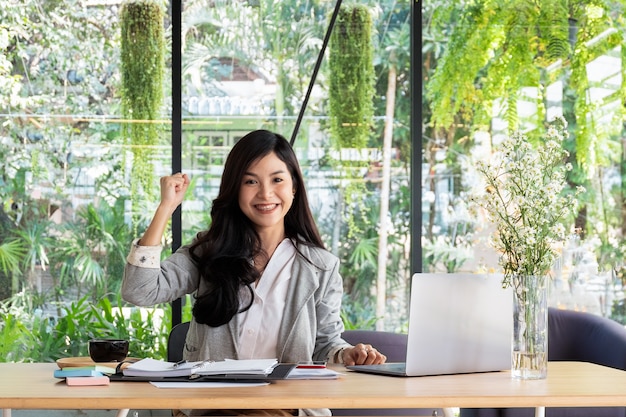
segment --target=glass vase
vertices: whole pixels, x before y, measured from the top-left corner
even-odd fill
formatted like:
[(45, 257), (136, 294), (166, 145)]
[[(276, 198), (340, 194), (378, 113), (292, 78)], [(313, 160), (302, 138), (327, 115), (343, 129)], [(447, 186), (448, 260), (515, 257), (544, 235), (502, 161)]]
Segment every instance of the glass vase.
[(547, 301), (548, 297), (547, 276), (523, 275), (512, 276), (513, 296), (513, 329), (512, 352), (512, 365), (511, 369), (512, 377), (518, 379), (544, 379), (547, 375), (548, 345), (548, 316)]

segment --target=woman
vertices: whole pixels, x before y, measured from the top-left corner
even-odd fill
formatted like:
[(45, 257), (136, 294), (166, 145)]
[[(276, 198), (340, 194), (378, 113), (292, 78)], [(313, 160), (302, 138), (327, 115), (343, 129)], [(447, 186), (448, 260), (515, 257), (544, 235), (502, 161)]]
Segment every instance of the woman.
[(212, 223), (208, 230), (201, 232), (191, 244), (182, 247), (164, 261), (160, 263), (161, 239), (171, 215), (182, 201), (190, 182), (186, 174), (177, 174), (161, 178), (161, 201), (149, 226), (142, 238), (133, 243), (124, 275), (122, 294), (124, 299), (137, 305), (152, 305), (171, 301), (189, 293), (195, 293), (193, 316), (185, 345), (184, 357), (189, 361), (261, 358), (276, 358), (281, 362), (324, 360), (331, 363), (358, 364), (383, 363), (387, 358), (369, 345), (359, 344), (352, 346), (340, 338), (344, 329), (340, 316), (342, 288), (338, 259), (325, 249), (309, 208), (303, 180), (295, 154), (283, 136), (264, 130), (258, 130), (245, 135), (232, 149), (225, 164), (219, 194), (213, 202), (211, 213)]

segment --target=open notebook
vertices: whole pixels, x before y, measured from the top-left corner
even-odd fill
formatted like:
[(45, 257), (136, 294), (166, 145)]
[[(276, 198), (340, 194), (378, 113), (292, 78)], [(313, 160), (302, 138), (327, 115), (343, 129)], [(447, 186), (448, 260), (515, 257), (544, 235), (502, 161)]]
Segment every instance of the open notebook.
[(286, 378), (291, 370), (297, 365), (293, 364), (279, 364), (276, 359), (230, 360), (216, 361), (187, 362), (178, 364), (147, 358), (125, 367), (122, 374), (111, 375), (111, 381), (121, 380), (126, 381), (258, 381), (268, 381)]
[(406, 362), (375, 365), (348, 366), (348, 368), (357, 371), (397, 376), (417, 376), (496, 371), (510, 369), (511, 362), (512, 308), (512, 290), (502, 288), (502, 276), (495, 274), (440, 274), (418, 273), (412, 277), (408, 338)]
[(269, 374), (278, 363), (276, 359), (225, 360), (221, 361), (205, 361), (176, 363), (157, 360), (150, 358), (146, 358), (132, 364), (123, 369), (124, 376), (156, 376), (160, 377), (187, 376), (194, 374), (201, 375), (230, 374), (238, 373), (249, 374), (260, 374), (265, 375)]

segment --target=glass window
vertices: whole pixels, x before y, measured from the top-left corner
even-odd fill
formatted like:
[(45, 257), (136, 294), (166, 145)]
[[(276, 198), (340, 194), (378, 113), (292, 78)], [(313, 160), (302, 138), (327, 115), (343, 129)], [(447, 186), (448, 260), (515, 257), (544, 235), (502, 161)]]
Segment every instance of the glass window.
[[(0, 360), (45, 360), (86, 354), (86, 341), (96, 335), (133, 339), (131, 350), (163, 355), (173, 309), (168, 305), (139, 309), (118, 298), (122, 273), (130, 243), (144, 232), (158, 202), (158, 177), (172, 172), (173, 90), (182, 90), (182, 169), (193, 177), (193, 186), (182, 212), (182, 243), (187, 243), (210, 223), (211, 202), (216, 196), (225, 158), (233, 144), (252, 129), (271, 129), (294, 141), (315, 217), (328, 248), (340, 257), (345, 290), (343, 317), (347, 328), (406, 329), (408, 288), (411, 272), (411, 195), (420, 197), (422, 230), (413, 231), (422, 245), (422, 271), (499, 272), (498, 255), (488, 243), (494, 226), (472, 211), (471, 197), (481, 185), (475, 163), (490, 160), (511, 131), (521, 131), (536, 143), (542, 140), (547, 122), (559, 115), (568, 120), (570, 136), (565, 143), (573, 169), (567, 179), (572, 191), (579, 185), (585, 187), (552, 273), (551, 305), (589, 311), (626, 322), (624, 249), (623, 112), (623, 27), (618, 7), (591, 5), (553, 11), (543, 4), (529, 9), (524, 1), (494, 10), (491, 5), (437, 2), (420, 2), (422, 20), (412, 30), (410, 1), (367, 1), (343, 7), (364, 19), (351, 22), (349, 15), (337, 14), (333, 35), (326, 37), (337, 3), (323, 0), (186, 1), (182, 3), (182, 66), (172, 68), (172, 8), (165, 2), (158, 2), (162, 30), (163, 76), (158, 80), (163, 101), (149, 118), (129, 111), (126, 100), (124, 82), (123, 13), (126, 2), (93, 0), (64, 2), (9, 1), (0, 11), (0, 327), (5, 343)], [(422, 55), (423, 97), (411, 96), (411, 48)], [(422, 161), (412, 161), (424, 181), (418, 186), (410, 184), (413, 137), (422, 139)], [(421, 132), (410, 132), (417, 105), (423, 118)], [(157, 132), (149, 142), (131, 138), (131, 131)], [(166, 231), (163, 256), (172, 252), (173, 232)], [(188, 320), (192, 298), (183, 301), (183, 317)], [(171, 83), (180, 70), (181, 86)], [(364, 78), (355, 77), (354, 68), (364, 71)], [(362, 103), (350, 110), (353, 97)], [(411, 35), (422, 42), (411, 46)]]
[[(164, 53), (161, 106), (147, 118), (139, 110), (129, 111), (126, 93), (146, 93), (141, 89), (127, 88), (129, 62), (124, 63), (124, 12), (127, 1), (89, 1), (81, 2), (9, 2), (0, 10), (0, 149), (0, 262), (2, 337), (23, 343), (3, 344), (0, 360), (52, 360), (62, 356), (86, 356), (87, 339), (98, 336), (130, 338), (132, 352), (165, 356), (165, 339), (173, 313), (169, 305), (138, 309), (121, 301), (119, 293), (125, 258), (132, 240), (142, 234), (158, 203), (158, 178), (172, 171), (172, 90), (171, 41), (173, 35), (168, 4), (161, 2)], [(328, 1), (187, 1), (182, 3), (182, 166), (195, 180), (182, 214), (183, 244), (210, 223), (210, 204), (216, 194), (225, 156), (236, 141), (252, 129), (267, 128), (291, 138), (310, 86), (309, 104), (304, 108), (294, 145), (306, 178), (312, 207), (328, 248), (341, 257), (346, 290), (344, 316), (348, 327), (372, 327), (379, 317), (379, 327), (402, 329), (407, 321), (404, 301), (409, 273), (409, 197), (410, 149), (409, 38), (410, 2), (362, 2), (359, 10), (369, 18), (363, 27), (338, 19), (336, 25), (364, 44), (362, 48), (352, 48), (354, 59), (371, 60), (365, 88), (367, 117), (359, 121), (332, 119), (330, 110), (339, 101), (329, 93), (352, 85), (336, 78), (331, 57), (347, 72), (345, 52), (337, 53), (340, 37), (329, 42), (314, 83), (310, 84), (336, 4)], [(355, 143), (339, 142), (339, 133), (364, 131), (363, 140)], [(153, 132), (158, 132), (148, 143), (132, 137), (132, 131)], [(376, 282), (385, 283), (378, 309), (373, 294)], [(170, 254), (173, 232), (167, 231), (163, 256)], [(184, 317), (188, 317), (191, 298), (184, 301)], [(386, 236), (380, 241), (380, 225), (385, 224)]]
[(520, 131), (536, 146), (544, 146), (548, 123), (559, 115), (567, 121), (569, 134), (563, 145), (570, 155), (563, 163), (573, 164), (567, 179), (566, 193), (573, 194), (579, 185), (587, 191), (577, 195), (578, 208), (566, 217), (567, 237), (559, 241), (558, 258), (552, 269), (551, 306), (592, 312), (624, 322), (624, 258), (623, 103), (623, 26), (620, 13), (611, 4), (567, 6), (558, 2), (531, 7), (525, 2), (510, 2), (500, 8), (486, 3), (477, 4), (424, 2), (422, 25), (425, 94), (423, 192), (425, 269), (435, 271), (500, 271), (499, 256), (489, 243), (494, 231), (493, 224), (469, 211), (471, 196), (482, 191), (481, 177), (476, 170), (477, 162), (495, 159), (504, 138)]
[[(183, 102), (185, 166), (196, 179), (192, 200), (184, 205), (184, 231), (186, 241), (211, 222), (208, 215), (212, 200), (217, 194), (224, 156), (237, 139), (252, 129), (262, 128), (276, 131), (291, 140), (309, 87), (311, 93), (295, 138), (294, 146), (306, 179), (311, 206), (328, 248), (341, 257), (345, 289), (344, 318), (348, 327), (371, 327), (379, 316), (379, 326), (399, 329), (406, 325), (405, 301), (409, 271), (409, 189), (410, 143), (408, 127), (410, 111), (409, 78), (409, 30), (410, 4), (406, 2), (365, 2), (360, 7), (369, 14), (370, 22), (365, 38), (371, 45), (371, 96), (366, 98), (372, 108), (364, 142), (357, 146), (341, 144), (333, 127), (331, 86), (343, 83), (333, 71), (333, 53), (336, 57), (340, 42), (331, 37), (317, 75), (315, 68), (335, 6), (335, 2), (295, 0), (297, 1), (219, 2), (185, 1), (183, 5)], [(387, 282), (382, 310), (376, 310), (376, 298), (371, 294), (377, 282)], [(335, 30), (358, 32), (363, 29), (355, 27), (340, 14), (335, 24)], [(389, 96), (395, 103), (387, 120), (386, 107)], [(385, 224), (387, 232), (381, 247), (380, 224)], [(389, 135), (388, 150), (383, 150), (384, 134)], [(377, 266), (382, 249), (384, 267), (380, 271)], [(386, 163), (383, 157), (384, 151), (390, 155)], [(359, 32), (347, 35), (358, 38)], [(315, 73), (315, 84), (309, 85)]]

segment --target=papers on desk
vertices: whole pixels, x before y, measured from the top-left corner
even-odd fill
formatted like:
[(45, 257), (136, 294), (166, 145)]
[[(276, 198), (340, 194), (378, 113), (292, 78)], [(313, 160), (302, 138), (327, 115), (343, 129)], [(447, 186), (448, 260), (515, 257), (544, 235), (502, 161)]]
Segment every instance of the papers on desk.
[(262, 359), (234, 360), (227, 359), (223, 361), (211, 362), (204, 362), (199, 368), (195, 369), (193, 373), (197, 375), (209, 375), (230, 374), (267, 375), (271, 373), (274, 368), (278, 363), (277, 359)]
[[(327, 379), (337, 379), (341, 374), (336, 371), (324, 368), (315, 369), (299, 368), (294, 367), (289, 373), (286, 379), (291, 380)], [(233, 381), (226, 382), (215, 381), (199, 382), (193, 382), (193, 388), (212, 388), (235, 387), (252, 387), (268, 385), (269, 382), (252, 380), (244, 382)], [(158, 388), (190, 388), (189, 382), (167, 381), (152, 381), (149, 383)]]
[(274, 368), (279, 362), (275, 359), (228, 360), (220, 361), (209, 361), (187, 362), (179, 364), (147, 358), (141, 360), (126, 367), (123, 371), (124, 376), (151, 377), (175, 377), (197, 375), (222, 375), (227, 374), (236, 375), (267, 375), (271, 373)]
[(160, 381), (156, 382), (149, 382), (157, 388), (188, 388), (192, 387), (195, 388), (221, 388), (244, 387), (251, 387), (264, 386), (269, 385), (269, 382), (194, 382), (192, 386), (191, 386), (189, 382), (165, 382)]
[(287, 377), (288, 380), (301, 379), (337, 379), (340, 374), (333, 370), (326, 368), (294, 368)]

